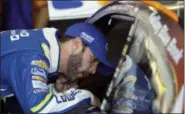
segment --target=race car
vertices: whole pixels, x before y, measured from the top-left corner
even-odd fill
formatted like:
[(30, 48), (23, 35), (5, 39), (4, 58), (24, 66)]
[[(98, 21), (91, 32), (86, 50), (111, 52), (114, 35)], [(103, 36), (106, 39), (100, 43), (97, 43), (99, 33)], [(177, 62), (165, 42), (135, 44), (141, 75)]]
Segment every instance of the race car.
[(113, 80), (110, 85), (105, 98), (101, 106), (101, 110), (110, 110), (108, 104), (113, 105), (105, 99), (111, 96), (112, 92), (119, 83), (124, 76), (124, 71), (125, 67), (124, 65), (125, 56), (129, 55), (144, 72), (147, 76), (154, 90), (155, 94), (152, 105), (152, 109), (157, 113), (178, 112), (182, 112), (182, 107), (183, 105), (181, 100), (183, 96), (184, 78), (183, 79), (184, 69), (184, 55), (183, 48), (184, 42), (183, 33), (184, 35), (183, 29), (176, 14), (170, 11), (162, 5), (156, 2), (152, 1), (116, 1), (104, 7), (98, 11), (91, 17), (86, 21), (94, 24), (108, 37), (108, 56), (110, 60), (116, 58), (121, 60), (115, 71)]

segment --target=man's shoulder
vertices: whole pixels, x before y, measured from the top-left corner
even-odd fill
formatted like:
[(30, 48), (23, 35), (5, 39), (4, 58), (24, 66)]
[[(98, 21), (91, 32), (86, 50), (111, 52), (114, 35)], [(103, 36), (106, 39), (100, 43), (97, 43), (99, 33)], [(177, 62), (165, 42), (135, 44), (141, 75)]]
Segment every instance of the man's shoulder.
[(42, 53), (38, 51), (28, 50), (30, 51), (28, 51), (17, 53), (17, 63), (16, 61), (17, 65), (19, 63), (21, 67), (25, 67), (23, 66), (26, 65), (33, 66), (31, 65), (37, 66), (46, 70), (49, 70), (49, 65), (50, 67), (49, 61), (46, 56)]
[(51, 32), (52, 31), (57, 31), (58, 29), (54, 27), (44, 27), (43, 29), (42, 27), (43, 31)]
[(60, 33), (59, 30), (59, 29), (52, 27), (51, 28), (45, 27), (47, 28), (42, 28), (42, 31), (44, 36), (46, 40), (52, 43), (54, 42), (52, 41), (59, 38), (58, 34)]

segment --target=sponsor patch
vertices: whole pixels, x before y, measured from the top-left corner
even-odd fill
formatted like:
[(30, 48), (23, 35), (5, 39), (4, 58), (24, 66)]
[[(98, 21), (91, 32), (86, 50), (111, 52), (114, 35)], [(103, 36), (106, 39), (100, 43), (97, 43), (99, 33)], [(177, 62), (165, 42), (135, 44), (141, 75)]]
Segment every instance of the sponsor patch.
[(61, 96), (57, 97), (56, 98), (58, 103), (71, 101), (74, 100), (75, 100), (75, 96), (80, 93), (82, 92), (80, 91), (76, 91), (72, 90), (71, 92)]
[(86, 33), (84, 32), (82, 32), (80, 36), (80, 37), (90, 43), (92, 43), (94, 40), (94, 38)]
[(35, 93), (46, 92), (46, 93), (49, 92), (49, 89), (36, 88), (32, 91)]
[(116, 5), (110, 6), (105, 9), (105, 12), (120, 11), (120, 10), (126, 12), (132, 11), (136, 13), (139, 9), (140, 8), (127, 4), (119, 4), (121, 5), (118, 4)]
[(46, 71), (45, 73), (44, 69), (36, 68), (32, 68), (31, 70), (31, 74), (35, 75), (44, 76), (44, 78), (46, 78), (47, 80), (46, 75)]
[(48, 66), (47, 66), (46, 62), (45, 62), (42, 60), (33, 60), (31, 63), (31, 65), (35, 65), (45, 69), (46, 70), (48, 70)]
[(38, 76), (32, 76), (32, 80), (38, 80), (44, 83), (47, 83), (47, 81), (44, 77)]
[(32, 80), (32, 84), (34, 89), (38, 88), (43, 89), (48, 89), (48, 88), (47, 84), (42, 82), (43, 81), (36, 80)]

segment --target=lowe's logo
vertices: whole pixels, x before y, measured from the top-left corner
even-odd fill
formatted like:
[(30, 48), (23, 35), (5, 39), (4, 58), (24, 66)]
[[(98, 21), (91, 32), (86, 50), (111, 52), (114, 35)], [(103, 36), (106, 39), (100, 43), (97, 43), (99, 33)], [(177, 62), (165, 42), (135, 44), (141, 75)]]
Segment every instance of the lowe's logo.
[(55, 96), (57, 100), (57, 103), (66, 102), (70, 101), (75, 100), (75, 96), (80, 93), (82, 92), (80, 91), (71, 91), (71, 93), (63, 95), (59, 97)]

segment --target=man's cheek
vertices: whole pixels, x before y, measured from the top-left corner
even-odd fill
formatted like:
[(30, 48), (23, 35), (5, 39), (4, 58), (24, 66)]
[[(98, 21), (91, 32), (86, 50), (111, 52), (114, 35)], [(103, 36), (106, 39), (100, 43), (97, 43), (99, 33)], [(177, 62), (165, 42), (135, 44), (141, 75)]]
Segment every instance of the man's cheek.
[(84, 63), (84, 67), (85, 65), (86, 71), (90, 66), (91, 62), (90, 59), (85, 59), (87, 60), (83, 61)]
[(83, 72), (87, 70), (89, 66), (88, 63), (84, 62), (82, 62), (81, 67), (79, 67), (77, 71), (79, 72)]
[(84, 64), (83, 68), (84, 68), (83, 72), (87, 72), (87, 71), (89, 68), (90, 64), (88, 62)]

